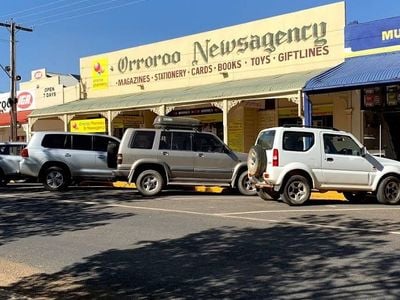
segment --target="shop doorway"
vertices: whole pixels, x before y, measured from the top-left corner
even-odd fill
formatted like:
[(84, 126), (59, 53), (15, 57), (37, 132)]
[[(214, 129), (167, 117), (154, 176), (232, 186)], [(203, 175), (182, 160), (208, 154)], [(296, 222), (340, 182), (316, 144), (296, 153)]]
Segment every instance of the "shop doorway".
[(398, 160), (400, 157), (400, 131), (397, 129), (398, 125), (398, 120), (400, 117), (400, 113), (398, 112), (391, 113), (387, 112), (371, 111), (363, 111), (363, 143), (371, 154)]
[(400, 160), (400, 133), (399, 126), (400, 112), (384, 112), (383, 115), (384, 123), (388, 124), (387, 125), (388, 131), (387, 129), (389, 136), (390, 134), (390, 145), (392, 145), (393, 150), (394, 154), (393, 157), (388, 157), (398, 160)]

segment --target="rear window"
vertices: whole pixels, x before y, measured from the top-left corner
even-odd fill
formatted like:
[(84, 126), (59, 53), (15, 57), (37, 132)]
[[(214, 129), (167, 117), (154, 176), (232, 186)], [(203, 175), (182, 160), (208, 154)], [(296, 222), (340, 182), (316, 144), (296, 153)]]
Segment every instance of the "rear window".
[(27, 145), (19, 144), (17, 145), (0, 145), (0, 155), (19, 155), (21, 150)]
[(283, 137), (283, 150), (303, 152), (309, 150), (314, 144), (314, 134), (309, 132), (285, 131)]
[(155, 135), (155, 131), (135, 131), (135, 132), (129, 146), (130, 148), (147, 149), (152, 149), (153, 144)]
[(119, 143), (115, 140), (111, 138), (102, 136), (93, 136), (93, 150), (107, 152), (107, 148), (109, 144), (115, 144), (115, 145), (119, 146)]
[(268, 150), (272, 149), (274, 143), (275, 135), (275, 130), (269, 130), (261, 133), (258, 139), (256, 144), (261, 146), (264, 149)]

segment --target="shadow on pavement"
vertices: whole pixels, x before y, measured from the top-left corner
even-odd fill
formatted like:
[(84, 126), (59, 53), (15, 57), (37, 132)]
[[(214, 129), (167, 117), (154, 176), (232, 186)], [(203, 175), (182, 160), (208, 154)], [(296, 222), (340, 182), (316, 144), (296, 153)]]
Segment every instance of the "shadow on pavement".
[(67, 203), (51, 200), (90, 200), (93, 190), (80, 191), (72, 190), (65, 193), (43, 194), (39, 195), (34, 193), (30, 194), (33, 188), (29, 187), (26, 189), (22, 189), (22, 193), (28, 194), (26, 197), (17, 196), (4, 198), (0, 199), (0, 246), (6, 243), (31, 236), (52, 236), (61, 234), (70, 231), (84, 230), (99, 226), (104, 226), (110, 223), (114, 219), (119, 219), (133, 216), (135, 214), (129, 213), (118, 213), (110, 212), (108, 207), (105, 205), (81, 203), (77, 202), (71, 203)]
[[(391, 244), (386, 233), (352, 230), (343, 230), (325, 227), (302, 226), (301, 222), (324, 224), (329, 225), (338, 224), (352, 228), (374, 229), (386, 226), (399, 229), (400, 223), (390, 223), (361, 219), (349, 220), (348, 216), (340, 215), (325, 216), (309, 215), (290, 219), (300, 224), (280, 224), (265, 228), (255, 228), (239, 229), (232, 227), (223, 227), (188, 235), (178, 239), (162, 240), (154, 242), (143, 241), (129, 249), (113, 249), (87, 258), (82, 262), (70, 266), (57, 273), (51, 274), (41, 274), (25, 278), (8, 289), (12, 291), (37, 298), (64, 299), (211, 299), (222, 298), (229, 299), (342, 299), (346, 298), (365, 299), (396, 299), (400, 293), (400, 256), (397, 245)], [(384, 247), (393, 247), (392, 253), (383, 253), (378, 250)]]

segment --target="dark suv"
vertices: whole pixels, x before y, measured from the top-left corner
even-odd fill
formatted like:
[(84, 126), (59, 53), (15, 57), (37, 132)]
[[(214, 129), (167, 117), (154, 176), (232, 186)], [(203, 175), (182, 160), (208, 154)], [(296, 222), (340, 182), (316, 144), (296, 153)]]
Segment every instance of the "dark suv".
[(198, 120), (190, 118), (157, 117), (154, 122), (155, 129), (141, 129), (131, 128), (126, 130), (122, 138), (118, 152), (117, 169), (114, 173), (116, 179), (135, 183), (138, 190), (143, 196), (152, 196), (157, 194), (166, 186), (174, 185), (183, 186), (195, 186), (199, 185), (237, 188), (244, 195), (255, 195), (256, 191), (250, 184), (247, 173), (247, 153), (235, 153), (215, 135), (211, 133), (198, 131), (200, 124)]

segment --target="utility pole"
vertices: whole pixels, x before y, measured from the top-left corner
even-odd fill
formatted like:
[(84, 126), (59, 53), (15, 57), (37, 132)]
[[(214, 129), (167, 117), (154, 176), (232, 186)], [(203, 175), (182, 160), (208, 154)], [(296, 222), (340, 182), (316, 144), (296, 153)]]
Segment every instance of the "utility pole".
[(11, 141), (16, 141), (17, 139), (18, 122), (17, 121), (17, 105), (18, 99), (16, 93), (16, 82), (22, 78), (16, 75), (16, 46), (15, 35), (17, 30), (32, 32), (33, 31), (31, 28), (27, 28), (17, 25), (13, 20), (9, 23), (0, 23), (0, 26), (10, 28), (10, 65), (8, 74), (10, 79), (10, 96), (8, 100), (10, 104), (10, 120), (11, 118), (10, 127), (10, 135)]

